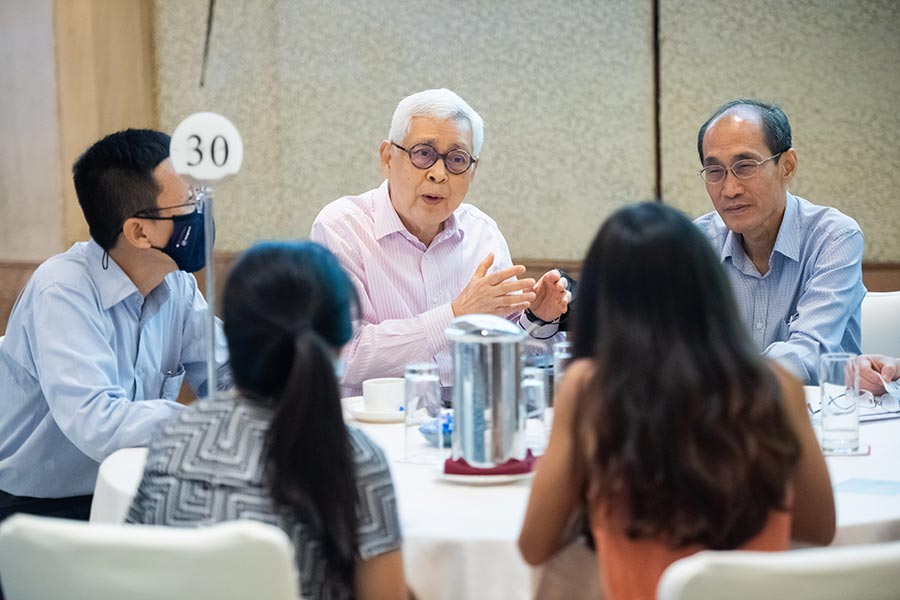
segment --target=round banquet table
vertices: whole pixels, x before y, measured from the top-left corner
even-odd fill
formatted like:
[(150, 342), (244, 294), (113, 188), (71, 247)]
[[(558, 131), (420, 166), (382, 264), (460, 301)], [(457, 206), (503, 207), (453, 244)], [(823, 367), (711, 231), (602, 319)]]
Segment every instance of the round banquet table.
[[(363, 430), (384, 449), (390, 461), (404, 537), (403, 551), (407, 578), (412, 589), (421, 599), (492, 598), (531, 598), (541, 583), (541, 570), (529, 567), (520, 557), (516, 543), (527, 504), (530, 482), (525, 481), (493, 486), (466, 486), (442, 481), (438, 465), (411, 464), (404, 461), (404, 424), (362, 424), (348, 417), (348, 424)], [(836, 496), (838, 527), (834, 545), (847, 545), (900, 540), (900, 470), (897, 465), (900, 454), (900, 418), (861, 424), (861, 444), (871, 446), (870, 454), (863, 456), (826, 457)], [(118, 451), (103, 462), (99, 472), (91, 514), (92, 522), (122, 522), (139, 483), (147, 449), (133, 448)], [(817, 388), (808, 388), (808, 393), (817, 393)]]

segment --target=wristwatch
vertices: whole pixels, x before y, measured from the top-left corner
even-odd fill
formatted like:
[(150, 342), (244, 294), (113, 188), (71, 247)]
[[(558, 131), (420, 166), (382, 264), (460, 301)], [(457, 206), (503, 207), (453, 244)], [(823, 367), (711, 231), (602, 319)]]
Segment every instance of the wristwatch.
[(559, 318), (553, 321), (546, 321), (535, 315), (530, 308), (524, 311), (526, 318), (531, 322), (540, 326), (542, 326), (558, 322)]

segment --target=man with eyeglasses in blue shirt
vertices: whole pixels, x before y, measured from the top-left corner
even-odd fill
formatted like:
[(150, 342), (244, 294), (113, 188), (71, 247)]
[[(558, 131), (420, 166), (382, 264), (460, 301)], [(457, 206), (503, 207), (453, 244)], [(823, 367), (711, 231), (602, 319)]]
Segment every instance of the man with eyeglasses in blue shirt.
[(817, 384), (817, 359), (822, 352), (860, 352), (860, 306), (865, 293), (861, 271), (864, 237), (856, 221), (833, 208), (815, 205), (788, 192), (787, 188), (797, 171), (798, 155), (792, 146), (790, 122), (779, 106), (755, 100), (739, 99), (720, 106), (698, 131), (698, 150), (703, 168), (699, 171), (715, 209), (694, 221), (710, 239), (731, 282), (743, 319), (762, 353), (784, 365), (809, 384)]
[[(27, 283), (11, 313), (0, 357), (0, 519), (17, 512), (87, 519), (100, 461), (120, 448), (148, 445), (155, 428), (183, 406), (176, 402), (183, 379), (199, 395), (206, 395), (207, 366), (206, 326), (209, 312), (192, 273), (205, 266), (203, 203), (173, 169), (169, 156), (169, 136), (153, 130), (128, 130), (107, 136), (88, 149), (73, 166), (75, 189), (92, 237), (43, 263)], [(217, 357), (220, 387), (228, 385), (227, 354), (221, 334)]]

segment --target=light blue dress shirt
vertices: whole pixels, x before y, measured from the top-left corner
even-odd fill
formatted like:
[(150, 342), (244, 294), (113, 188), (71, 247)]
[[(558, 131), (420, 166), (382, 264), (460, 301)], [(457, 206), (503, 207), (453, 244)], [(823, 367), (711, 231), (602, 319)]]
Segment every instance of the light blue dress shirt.
[(817, 384), (817, 365), (819, 354), (827, 352), (860, 352), (860, 308), (867, 289), (863, 286), (861, 266), (864, 246), (864, 236), (857, 223), (834, 208), (819, 206), (787, 193), (784, 215), (769, 262), (769, 272), (761, 275), (743, 249), (741, 235), (730, 231), (715, 211), (697, 218), (694, 223), (709, 237), (731, 283), (741, 315), (757, 345), (764, 355), (779, 362), (809, 384)]
[[(101, 265), (103, 250), (94, 241), (77, 243), (65, 253), (50, 258), (37, 269), (19, 297), (11, 315), (0, 353), (0, 489), (10, 494), (54, 498), (92, 493), (100, 461), (120, 448), (148, 445), (155, 428), (183, 407), (176, 400), (183, 379), (200, 395), (205, 395), (207, 377), (205, 332), (208, 315), (207, 306), (192, 275), (179, 271), (171, 273), (144, 298), (127, 275), (110, 258), (107, 271)], [(230, 383), (224, 335), (217, 333), (217, 360), (220, 375), (219, 388)]]

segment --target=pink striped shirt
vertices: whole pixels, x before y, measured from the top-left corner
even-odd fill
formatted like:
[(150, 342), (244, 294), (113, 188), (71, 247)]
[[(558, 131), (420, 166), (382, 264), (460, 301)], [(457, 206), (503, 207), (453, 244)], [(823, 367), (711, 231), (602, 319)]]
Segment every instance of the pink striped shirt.
[[(451, 304), (470, 280), (480, 262), (492, 251), (495, 257), (491, 272), (513, 265), (507, 244), (494, 220), (472, 205), (461, 204), (428, 247), (406, 229), (391, 203), (386, 180), (380, 187), (357, 196), (345, 196), (327, 205), (317, 217), (312, 227), (311, 239), (327, 247), (336, 255), (356, 286), (360, 298), (361, 314), (353, 339), (345, 346), (346, 373), (343, 381), (348, 393), (357, 393), (363, 380), (377, 377), (402, 376), (408, 363), (434, 360), (438, 364), (443, 387), (451, 384), (451, 358), (444, 330), (454, 317)], [(537, 338), (553, 334), (557, 325), (547, 325), (533, 332)], [(523, 326), (529, 323), (522, 316)]]

